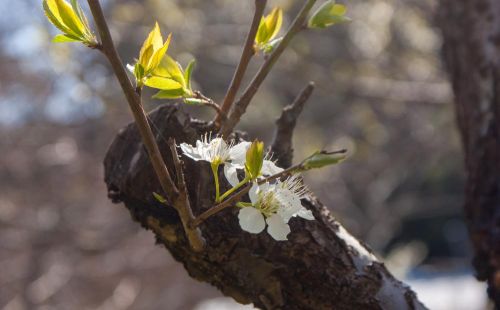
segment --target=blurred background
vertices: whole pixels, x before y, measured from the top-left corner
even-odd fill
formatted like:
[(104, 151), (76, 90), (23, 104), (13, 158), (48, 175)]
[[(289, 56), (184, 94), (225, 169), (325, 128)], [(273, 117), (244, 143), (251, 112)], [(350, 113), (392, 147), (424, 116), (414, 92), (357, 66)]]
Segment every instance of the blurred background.
[[(318, 149), (349, 148), (350, 159), (339, 166), (306, 175), (308, 185), (350, 231), (371, 246), (397, 276), (411, 285), (430, 309), (487, 309), (485, 287), (474, 279), (469, 263), (471, 254), (462, 217), (463, 160), (451, 102), (452, 96), (439, 56), (441, 43), (439, 31), (432, 25), (437, 0), (350, 0), (345, 2), (353, 22), (320, 31), (308, 31), (298, 36), (279, 62), (250, 107), (239, 127), (254, 136), (271, 143), (275, 118), (309, 80), (315, 81), (317, 87), (299, 122), (295, 137), (296, 161)], [(103, 179), (102, 161), (108, 147), (118, 130), (131, 121), (131, 115), (108, 65), (100, 54), (77, 44), (51, 44), (50, 39), (58, 32), (46, 20), (39, 0), (0, 1), (0, 12), (7, 12), (0, 20), (0, 264), (0, 309), (249, 309), (224, 298), (214, 287), (192, 280), (166, 250), (155, 245), (153, 235), (132, 221), (126, 209), (109, 201)], [(169, 53), (184, 65), (194, 56), (198, 62), (194, 75), (195, 88), (220, 102), (234, 71), (253, 13), (253, 1), (154, 0), (142, 1), (102, 1), (118, 48), (124, 62), (132, 63), (147, 33), (158, 19), (164, 34), (174, 32)], [(286, 27), (302, 4), (299, 0), (270, 0), (269, 7), (279, 5), (286, 11)], [(185, 108), (193, 116), (211, 119), (211, 110)], [(255, 58), (250, 67), (248, 77), (252, 76), (263, 60)], [(167, 102), (149, 100), (148, 110)]]

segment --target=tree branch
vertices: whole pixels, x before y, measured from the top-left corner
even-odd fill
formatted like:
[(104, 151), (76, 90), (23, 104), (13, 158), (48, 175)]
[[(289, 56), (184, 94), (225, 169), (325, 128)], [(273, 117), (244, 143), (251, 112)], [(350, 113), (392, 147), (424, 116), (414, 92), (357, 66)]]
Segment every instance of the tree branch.
[[(242, 231), (238, 223), (237, 209), (229, 209), (203, 223), (203, 233), (207, 241), (204, 253), (193, 252), (190, 247), (177, 213), (154, 200), (151, 196), (157, 185), (149, 181), (155, 177), (147, 158), (136, 154), (133, 146), (140, 142), (136, 126), (130, 125), (122, 130), (109, 149), (105, 161), (105, 176), (108, 189), (115, 199), (123, 201), (135, 220), (154, 232), (158, 242), (166, 247), (175, 259), (181, 262), (191, 277), (214, 285), (226, 295), (232, 297), (241, 303), (252, 303), (260, 309), (387, 309), (415, 310), (425, 309), (410, 288), (394, 278), (364, 244), (351, 235), (330, 214), (328, 210), (312, 194), (301, 203), (312, 212), (316, 220), (309, 221), (293, 217), (289, 223), (291, 230), (287, 241), (278, 242), (266, 233), (252, 234)], [(161, 133), (171, 133), (178, 142), (194, 143), (206, 130), (206, 125), (194, 120), (186, 121), (179, 119), (175, 113), (175, 106), (164, 106), (149, 114)], [(194, 210), (204, 211), (213, 200), (212, 179), (209, 165), (194, 161), (186, 161), (184, 167), (186, 182)], [(159, 141), (161, 150), (168, 148), (163, 141)]]
[(148, 153), (152, 165), (163, 190), (167, 194), (169, 199), (180, 214), (183, 224), (187, 228), (186, 232), (194, 250), (201, 251), (203, 248), (203, 241), (199, 232), (194, 230), (189, 229), (188, 225), (192, 218), (192, 211), (190, 210), (189, 201), (184, 195), (179, 195), (178, 189), (175, 185), (170, 175), (162, 156), (142, 105), (140, 95), (140, 91), (136, 91), (132, 85), (122, 64), (121, 59), (115, 47), (100, 4), (98, 0), (87, 0), (100, 35), (102, 47), (99, 51), (102, 51), (109, 61), (123, 91), (133, 115), (144, 145)]
[(302, 111), (305, 104), (312, 94), (314, 87), (314, 82), (310, 82), (300, 93), (295, 99), (293, 103), (283, 108), (281, 116), (276, 122), (276, 130), (273, 143), (271, 149), (273, 156), (277, 161), (278, 166), (285, 168), (292, 166), (293, 154), (293, 134), (297, 120)]
[(223, 115), (227, 115), (235, 98), (250, 61), (255, 52), (253, 47), (258, 28), (263, 15), (267, 0), (255, 0), (255, 11), (250, 30), (247, 36), (240, 60), (231, 82), (224, 99), (221, 109), (221, 113), (218, 114), (214, 122), (218, 129), (220, 127), (221, 123), (225, 121), (222, 117)]
[(250, 84), (246, 89), (239, 100), (235, 103), (226, 123), (224, 123), (220, 131), (223, 137), (227, 137), (238, 123), (241, 117), (246, 111), (246, 109), (261, 85), (278, 59), (294, 37), (298, 33), (304, 28), (307, 16), (317, 0), (307, 0), (299, 13), (281, 41), (274, 51), (261, 67), (254, 77)]

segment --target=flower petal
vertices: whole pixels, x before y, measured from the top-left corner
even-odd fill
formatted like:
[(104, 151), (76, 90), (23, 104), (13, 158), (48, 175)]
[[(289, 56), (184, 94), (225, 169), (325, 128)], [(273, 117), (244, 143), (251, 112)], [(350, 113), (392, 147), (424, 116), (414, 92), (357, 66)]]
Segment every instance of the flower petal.
[(184, 154), (189, 157), (196, 161), (201, 160), (203, 160), (203, 154), (199, 152), (202, 150), (199, 147), (195, 148), (192, 146), (186, 143), (181, 143), (180, 146), (181, 149)]
[(243, 168), (246, 160), (246, 153), (251, 144), (252, 143), (246, 141), (237, 144), (230, 149), (229, 154), (231, 160), (234, 165), (237, 165), (241, 166), (240, 169)]
[(283, 169), (277, 166), (276, 166), (274, 162), (269, 160), (265, 160), (264, 159), (262, 168), (261, 173), (266, 176), (270, 176), (278, 173), (283, 171)]
[(298, 216), (308, 220), (313, 220), (315, 219), (313, 213), (312, 214), (311, 210), (308, 210), (303, 207), (296, 213), (296, 216)]
[(253, 184), (249, 191), (249, 196), (251, 203), (255, 205), (257, 203), (258, 199), (258, 195), (259, 187), (257, 183), (253, 183)]
[(265, 227), (265, 222), (262, 213), (258, 210), (252, 207), (245, 207), (240, 210), (238, 216), (240, 227), (245, 231), (255, 234), (259, 233), (263, 231)]
[(233, 187), (237, 185), (239, 182), (239, 180), (237, 174), (237, 167), (233, 165), (230, 163), (226, 163), (224, 166), (224, 174), (227, 180)]
[(275, 240), (280, 241), (287, 240), (287, 236), (290, 232), (291, 231), (289, 225), (283, 221), (283, 219), (277, 214), (275, 214), (270, 217), (266, 219), (266, 221), (268, 225), (267, 231)]

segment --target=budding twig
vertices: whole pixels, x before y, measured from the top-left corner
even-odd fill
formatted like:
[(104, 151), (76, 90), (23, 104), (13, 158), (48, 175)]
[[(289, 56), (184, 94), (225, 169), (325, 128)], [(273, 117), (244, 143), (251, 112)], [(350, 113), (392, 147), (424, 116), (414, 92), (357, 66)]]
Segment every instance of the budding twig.
[(246, 109), (261, 85), (278, 59), (294, 37), (298, 33), (306, 27), (306, 18), (316, 1), (317, 0), (307, 0), (283, 38), (283, 39), (269, 57), (263, 64), (238, 101), (234, 105), (228, 117), (228, 119), (222, 126), (220, 132), (222, 136), (227, 137), (238, 123), (241, 117), (246, 111)]
[(194, 251), (201, 251), (203, 248), (203, 241), (199, 232), (188, 227), (188, 224), (191, 220), (188, 214), (192, 213), (187, 197), (187, 193), (180, 195), (179, 190), (173, 181), (161, 154), (143, 108), (140, 96), (140, 91), (136, 91), (129, 79), (120, 57), (115, 47), (100, 4), (98, 0), (87, 0), (96, 24), (101, 40), (100, 51), (102, 51), (110, 63), (123, 91), (133, 115), (155, 172), (162, 188), (178, 212), (186, 230), (186, 234)]
[(241, 57), (238, 65), (226, 94), (221, 109), (222, 113), (219, 113), (214, 121), (217, 127), (218, 127), (226, 120), (221, 117), (227, 115), (233, 103), (249, 63), (254, 53), (254, 49), (253, 47), (258, 28), (263, 15), (267, 0), (255, 0), (255, 11), (249, 33), (248, 33)]

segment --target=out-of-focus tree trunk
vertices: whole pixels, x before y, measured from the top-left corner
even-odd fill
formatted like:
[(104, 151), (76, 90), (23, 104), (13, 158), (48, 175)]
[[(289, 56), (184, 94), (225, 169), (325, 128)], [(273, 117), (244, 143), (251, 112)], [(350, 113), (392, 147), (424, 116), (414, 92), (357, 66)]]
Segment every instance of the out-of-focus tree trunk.
[(500, 309), (500, 0), (441, 0), (437, 21), (442, 30), (444, 40), (443, 57), (447, 67), (455, 96), (455, 108), (465, 154), (465, 162), (467, 174), (465, 212), (471, 238), (475, 252), (473, 264), (479, 280), (488, 281), (488, 294), (495, 303), (497, 309)]
[[(171, 206), (161, 204), (153, 198), (152, 192), (162, 192), (142, 144), (135, 124), (131, 124), (121, 131), (111, 146), (105, 160), (105, 177), (111, 199), (116, 202), (124, 202), (134, 219), (155, 233), (159, 244), (164, 245), (177, 260), (182, 262), (190, 276), (218, 287), (225, 295), (230, 296), (242, 303), (252, 303), (261, 309), (425, 309), (411, 289), (395, 279), (365, 246), (351, 235), (332, 217), (327, 209), (312, 195), (301, 203), (312, 211), (317, 220), (309, 221), (295, 218), (290, 221), (292, 231), (288, 241), (277, 242), (265, 233), (254, 235), (242, 231), (238, 224), (237, 210), (229, 209), (211, 217), (200, 226), (207, 244), (205, 251), (201, 253), (192, 251), (187, 241), (177, 214)], [(150, 114), (150, 118), (156, 125), (158, 143), (168, 165), (172, 169), (172, 161), (166, 140), (172, 136), (179, 142), (193, 143), (208, 129), (204, 123), (188, 119), (171, 106), (165, 106)], [(214, 197), (213, 181), (208, 164), (183, 158), (187, 185), (194, 213), (198, 214), (210, 207)]]

